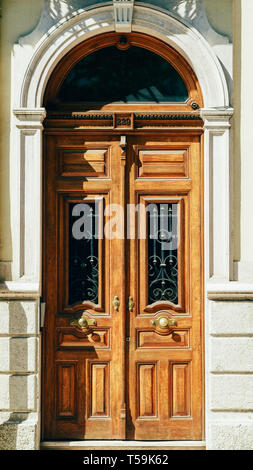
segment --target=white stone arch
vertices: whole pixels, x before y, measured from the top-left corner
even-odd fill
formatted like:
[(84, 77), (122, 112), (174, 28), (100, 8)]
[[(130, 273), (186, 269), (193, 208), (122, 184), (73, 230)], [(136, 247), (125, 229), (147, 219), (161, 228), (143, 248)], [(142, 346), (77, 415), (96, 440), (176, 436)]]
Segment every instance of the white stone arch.
[[(29, 36), (21, 39), (19, 44), (15, 46), (13, 60), (12, 89), (13, 117), (11, 139), (11, 187), (15, 189), (11, 195), (11, 215), (13, 251), (12, 276), (13, 281), (22, 281), (29, 291), (33, 290), (40, 291), (41, 277), (41, 227), (42, 135), (43, 127), (42, 123), (46, 113), (42, 106), (44, 92), (52, 71), (65, 54), (79, 43), (93, 36), (120, 29), (115, 24), (113, 4), (104, 6), (100, 4), (96, 8), (79, 10), (70, 17), (63, 19), (53, 26), (42, 36), (35, 30), (29, 40)], [(204, 101), (204, 107), (201, 111), (205, 124), (205, 205), (206, 287), (210, 279), (223, 284), (231, 279), (232, 266), (231, 251), (231, 194), (230, 176), (231, 172), (230, 155), (230, 126), (229, 121), (232, 115), (232, 110), (229, 106), (229, 96), (227, 83), (220, 63), (212, 49), (205, 39), (195, 28), (169, 13), (149, 5), (139, 4), (133, 6), (133, 15), (129, 29), (136, 32), (142, 32), (161, 39), (179, 52), (192, 67), (199, 81)]]
[[(23, 71), (20, 82), (22, 86), (16, 92), (16, 106), (23, 108), (38, 108), (42, 106), (44, 91), (51, 73), (61, 58), (70, 50), (78, 44), (91, 37), (111, 31), (115, 31), (115, 22), (112, 5), (98, 7), (88, 11), (84, 9), (76, 12), (71, 18), (62, 20), (50, 29), (37, 43), (27, 66)], [(179, 52), (192, 67), (199, 81), (203, 96), (205, 107), (224, 107), (229, 105), (229, 97), (227, 83), (220, 63), (212, 49), (203, 36), (192, 26), (176, 18), (170, 13), (142, 4), (142, 6), (135, 5), (132, 23), (132, 31), (145, 33), (151, 36), (155, 36), (171, 46)]]

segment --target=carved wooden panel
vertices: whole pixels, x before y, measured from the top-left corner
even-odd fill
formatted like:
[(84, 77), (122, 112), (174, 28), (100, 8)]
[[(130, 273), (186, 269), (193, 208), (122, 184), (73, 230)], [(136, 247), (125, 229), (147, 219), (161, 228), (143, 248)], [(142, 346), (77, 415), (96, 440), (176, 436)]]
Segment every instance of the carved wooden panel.
[(79, 349), (86, 348), (92, 349), (97, 348), (102, 349), (109, 348), (110, 344), (110, 334), (109, 329), (103, 330), (93, 329), (92, 332), (86, 333), (67, 327), (57, 328), (57, 345), (59, 349), (73, 349), (77, 348)]
[(109, 416), (109, 363), (90, 363), (90, 374), (91, 396), (91, 403), (90, 412), (91, 417), (105, 417)]
[(144, 418), (153, 417), (157, 417), (157, 383), (156, 370), (157, 366), (154, 362), (153, 364), (138, 364), (138, 390), (139, 410), (139, 417)]
[(185, 347), (183, 348), (189, 347), (189, 330), (176, 330), (169, 334), (164, 336), (152, 331), (137, 331), (137, 347), (142, 348), (180, 348)]
[(77, 398), (77, 379), (76, 375), (77, 373), (76, 366), (77, 366), (76, 362), (57, 362), (57, 385), (57, 418), (63, 418), (74, 419), (76, 414)]
[(150, 150), (145, 149), (139, 150), (138, 157), (139, 155), (139, 160), (138, 177), (173, 177), (184, 178), (188, 176), (188, 153), (187, 149), (156, 149)]
[(191, 390), (190, 367), (190, 363), (175, 363), (171, 365), (171, 380), (172, 388), (171, 392), (172, 404), (172, 417), (190, 416), (190, 410)]
[(99, 177), (106, 177), (108, 174), (108, 150), (106, 149), (93, 148), (81, 149), (76, 149), (65, 149), (59, 152), (59, 175), (65, 177), (76, 176)]

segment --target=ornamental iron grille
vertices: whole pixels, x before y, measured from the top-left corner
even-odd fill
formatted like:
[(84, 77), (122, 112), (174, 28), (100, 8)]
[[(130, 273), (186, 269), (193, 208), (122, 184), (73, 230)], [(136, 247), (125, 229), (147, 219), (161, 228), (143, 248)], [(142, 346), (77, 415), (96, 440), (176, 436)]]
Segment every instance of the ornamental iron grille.
[(96, 210), (95, 203), (89, 202), (90, 203), (80, 204), (73, 203), (69, 204), (69, 305), (79, 301), (88, 301), (94, 304), (98, 304), (98, 289), (99, 267), (99, 248), (97, 232), (99, 214)]
[(149, 304), (159, 301), (166, 301), (174, 304), (178, 304), (178, 224), (177, 209), (178, 203), (157, 203), (155, 204), (150, 204), (148, 210), (148, 300)]

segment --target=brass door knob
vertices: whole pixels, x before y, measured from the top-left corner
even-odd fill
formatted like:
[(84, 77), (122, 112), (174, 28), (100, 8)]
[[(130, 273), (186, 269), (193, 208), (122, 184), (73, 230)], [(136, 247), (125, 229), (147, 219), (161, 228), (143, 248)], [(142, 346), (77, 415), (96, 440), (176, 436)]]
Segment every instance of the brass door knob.
[(168, 317), (163, 316), (156, 319), (152, 319), (150, 322), (152, 326), (155, 326), (161, 329), (167, 329), (172, 326), (177, 326), (177, 321), (169, 318), (170, 317)]
[(90, 327), (98, 325), (95, 319), (91, 319), (86, 315), (83, 313), (81, 317), (78, 319), (76, 319), (72, 320), (70, 324), (73, 326), (76, 326), (82, 330), (86, 330), (90, 329)]

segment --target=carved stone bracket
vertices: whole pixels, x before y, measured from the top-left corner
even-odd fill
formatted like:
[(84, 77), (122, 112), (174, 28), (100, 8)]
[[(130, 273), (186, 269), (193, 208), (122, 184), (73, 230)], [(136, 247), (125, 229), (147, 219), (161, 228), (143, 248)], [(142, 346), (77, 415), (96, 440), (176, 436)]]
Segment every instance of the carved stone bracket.
[(115, 31), (118, 32), (131, 32), (132, 26), (133, 9), (134, 5), (134, 0), (113, 0), (114, 15), (115, 25)]

